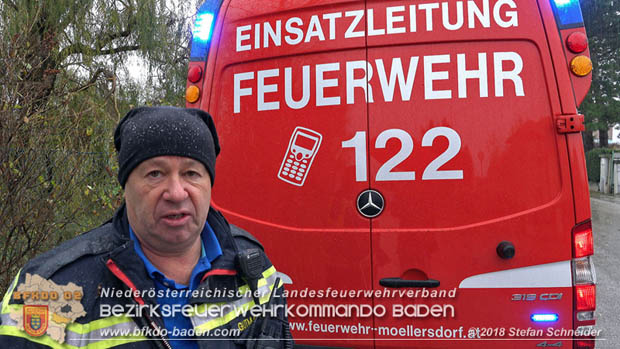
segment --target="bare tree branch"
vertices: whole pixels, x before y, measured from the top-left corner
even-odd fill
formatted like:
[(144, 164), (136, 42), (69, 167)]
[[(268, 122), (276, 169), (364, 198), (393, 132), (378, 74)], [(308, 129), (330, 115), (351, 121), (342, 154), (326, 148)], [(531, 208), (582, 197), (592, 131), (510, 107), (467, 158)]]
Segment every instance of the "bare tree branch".
[(122, 52), (127, 52), (139, 50), (142, 47), (139, 45), (129, 45), (127, 46), (122, 46), (110, 49), (103, 50), (99, 51), (96, 55), (105, 55), (114, 54)]
[(79, 43), (74, 43), (68, 46), (61, 50), (60, 55), (60, 62), (64, 61), (68, 56), (75, 54), (89, 54), (94, 51), (94, 49), (88, 46), (78, 42)]
[(69, 93), (73, 93), (81, 91), (86, 89), (93, 85), (97, 80), (100, 75), (103, 74), (108, 78), (114, 77), (113, 76), (113, 74), (104, 68), (100, 68), (95, 71), (95, 72), (91, 77), (87, 83), (81, 86), (76, 88), (69, 91)]
[(124, 52), (136, 51), (142, 47), (139, 45), (132, 45), (120, 46), (115, 48), (99, 50), (95, 48), (84, 45), (80, 43), (76, 43), (63, 49), (60, 55), (62, 60), (63, 60), (70, 55), (75, 54), (84, 54), (96, 56), (109, 55)]
[(104, 47), (116, 39), (130, 36), (133, 32), (133, 29), (136, 23), (135, 17), (132, 17), (128, 22), (126, 29), (122, 31), (114, 33), (105, 33), (97, 40), (100, 44), (101, 42), (100, 47)]

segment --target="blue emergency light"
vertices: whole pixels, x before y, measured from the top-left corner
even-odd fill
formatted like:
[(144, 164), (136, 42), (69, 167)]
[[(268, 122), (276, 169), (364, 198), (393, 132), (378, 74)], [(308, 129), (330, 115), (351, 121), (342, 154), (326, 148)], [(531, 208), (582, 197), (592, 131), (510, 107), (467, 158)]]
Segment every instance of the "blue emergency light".
[(199, 61), (206, 60), (210, 46), (217, 15), (221, 6), (222, 0), (206, 0), (200, 7), (197, 12), (196, 18), (192, 32), (193, 37), (192, 38), (190, 59), (193, 61)]
[(558, 22), (559, 28), (566, 28), (579, 26), (583, 26), (583, 19), (581, 10), (579, 0), (553, 0), (554, 10), (556, 14), (556, 18)]
[(532, 315), (531, 316), (531, 320), (535, 322), (554, 322), (558, 321), (558, 317), (559, 318), (557, 314), (534, 314)]
[(193, 31), (193, 36), (194, 40), (199, 40), (204, 42), (209, 41), (211, 37), (214, 17), (213, 13), (198, 13), (197, 17)]

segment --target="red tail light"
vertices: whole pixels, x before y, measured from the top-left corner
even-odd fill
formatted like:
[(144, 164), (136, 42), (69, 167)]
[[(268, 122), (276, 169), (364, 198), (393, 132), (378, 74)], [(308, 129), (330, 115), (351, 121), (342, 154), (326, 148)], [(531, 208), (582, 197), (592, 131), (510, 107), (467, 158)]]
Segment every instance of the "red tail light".
[(581, 32), (573, 32), (572, 34), (568, 36), (567, 41), (567, 46), (572, 52), (576, 53), (580, 53), (586, 50), (588, 43), (587, 38), (585, 34)]
[(202, 92), (200, 86), (202, 86), (201, 82), (204, 76), (202, 66), (205, 62), (190, 62), (189, 64), (188, 79), (187, 77), (188, 82), (186, 88), (186, 93), (185, 97), (187, 102), (188, 102), (187, 106), (190, 107), (194, 104), (199, 102), (199, 101), (202, 96)]
[(593, 310), (596, 308), (596, 290), (595, 285), (579, 285), (574, 287), (577, 289), (575, 290), (576, 300), (576, 307), (578, 311)]
[(593, 255), (593, 243), (592, 228), (591, 221), (586, 222), (577, 226), (573, 229), (573, 236), (574, 258), (579, 258), (587, 256)]
[(593, 340), (577, 340), (573, 343), (575, 343), (574, 348), (577, 349), (591, 349), (595, 348), (595, 341)]
[(197, 65), (193, 65), (189, 70), (188, 75), (188, 80), (193, 83), (195, 83), (199, 81), (202, 77), (202, 69), (201, 67)]
[(593, 328), (596, 322), (595, 318), (596, 300), (596, 275), (594, 265), (592, 260), (593, 250), (593, 236), (591, 219), (575, 226), (572, 230), (573, 253), (572, 266), (573, 275), (574, 317), (573, 327), (577, 331), (574, 336), (573, 348), (594, 348), (594, 341), (591, 336), (577, 333), (579, 332), (584, 333), (579, 329)]
[(588, 256), (593, 254), (593, 244), (592, 229), (587, 231), (578, 233), (575, 234), (574, 239), (575, 257), (578, 258)]

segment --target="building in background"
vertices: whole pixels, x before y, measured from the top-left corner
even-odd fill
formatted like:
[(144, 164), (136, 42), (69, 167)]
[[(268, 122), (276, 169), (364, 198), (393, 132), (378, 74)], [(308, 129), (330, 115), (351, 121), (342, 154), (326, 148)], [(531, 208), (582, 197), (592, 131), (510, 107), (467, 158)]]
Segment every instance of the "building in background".
[[(620, 124), (616, 124), (615, 126), (609, 128), (607, 132), (608, 132), (608, 143), (609, 147), (618, 148), (620, 148)], [(593, 137), (595, 146), (599, 146), (600, 143), (599, 130), (597, 130), (592, 132)]]

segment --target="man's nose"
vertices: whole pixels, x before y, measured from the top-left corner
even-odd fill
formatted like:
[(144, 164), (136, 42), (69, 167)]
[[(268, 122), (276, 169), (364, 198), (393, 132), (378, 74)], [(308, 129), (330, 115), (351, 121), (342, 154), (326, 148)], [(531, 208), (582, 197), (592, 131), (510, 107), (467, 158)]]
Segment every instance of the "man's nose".
[(185, 200), (188, 196), (188, 192), (187, 192), (183, 181), (181, 177), (177, 175), (171, 175), (166, 182), (166, 187), (164, 193), (163, 198), (167, 200), (176, 202)]

